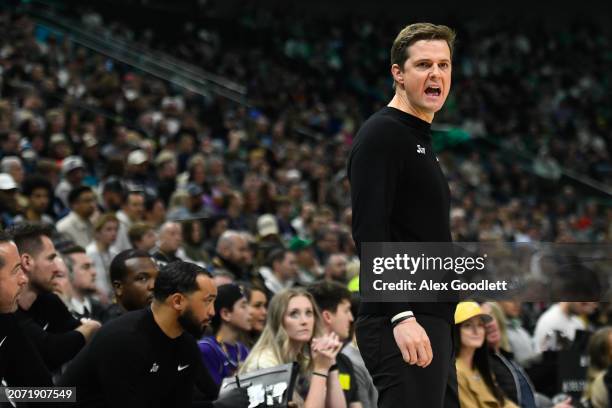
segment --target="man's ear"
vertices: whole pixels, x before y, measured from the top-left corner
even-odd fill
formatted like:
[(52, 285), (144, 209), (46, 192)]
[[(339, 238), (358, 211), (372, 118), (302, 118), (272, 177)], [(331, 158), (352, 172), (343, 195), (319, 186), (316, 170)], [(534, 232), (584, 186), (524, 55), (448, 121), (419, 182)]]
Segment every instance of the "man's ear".
[(175, 310), (179, 312), (182, 312), (185, 308), (186, 310), (187, 301), (186, 297), (183, 294), (179, 293), (175, 293), (171, 295), (170, 295), (168, 300), (171, 307)]
[(403, 72), (399, 65), (394, 63), (391, 67), (391, 73), (395, 82), (403, 87), (404, 85), (404, 77)]
[(26, 253), (25, 253), (21, 255), (21, 265), (22, 267), (26, 273), (30, 272), (33, 268), (34, 264), (34, 260), (30, 254)]
[(322, 320), (327, 324), (330, 325), (333, 318), (333, 314), (329, 311), (327, 310), (323, 310), (321, 313)]
[(112, 285), (115, 295), (115, 297), (121, 297), (123, 294), (123, 286), (122, 282), (118, 280), (114, 280), (113, 282), (112, 280)]

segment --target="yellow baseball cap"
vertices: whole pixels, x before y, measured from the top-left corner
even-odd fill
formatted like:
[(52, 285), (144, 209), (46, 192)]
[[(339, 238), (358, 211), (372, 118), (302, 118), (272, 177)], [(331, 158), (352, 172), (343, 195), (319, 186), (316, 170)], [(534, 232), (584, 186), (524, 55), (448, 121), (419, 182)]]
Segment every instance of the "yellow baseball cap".
[(492, 317), (487, 314), (483, 313), (478, 303), (473, 301), (465, 301), (457, 304), (456, 310), (454, 316), (455, 324), (459, 324), (465, 322), (473, 317), (480, 316), (485, 323), (492, 321)]

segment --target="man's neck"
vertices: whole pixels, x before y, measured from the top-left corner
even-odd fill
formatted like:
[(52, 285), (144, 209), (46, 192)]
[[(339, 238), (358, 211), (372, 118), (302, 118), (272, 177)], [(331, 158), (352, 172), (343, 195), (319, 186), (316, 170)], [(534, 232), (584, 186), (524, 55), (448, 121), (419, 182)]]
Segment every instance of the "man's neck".
[(400, 110), (418, 118), (429, 123), (433, 122), (434, 114), (417, 109), (410, 104), (405, 94), (405, 91), (401, 89), (397, 89), (394, 96), (387, 106)]
[(159, 251), (164, 255), (167, 257), (174, 257), (176, 253), (176, 250), (172, 251), (162, 248), (160, 248)]
[(222, 323), (216, 336), (219, 342), (231, 344), (235, 343), (238, 337), (238, 331), (232, 326), (230, 324)]
[(179, 323), (176, 316), (175, 312), (164, 304), (154, 301), (151, 306), (153, 317), (156, 323), (165, 335), (172, 339), (179, 337), (183, 333), (183, 329)]
[(26, 216), (27, 220), (32, 221), (40, 221), (42, 218), (42, 213), (40, 213), (30, 208), (26, 210)]
[(281, 272), (279, 272), (272, 270), (274, 276), (275, 276), (279, 283), (283, 285), (283, 286), (288, 283), (291, 279), (289, 278), (285, 278)]
[(83, 303), (87, 295), (83, 292), (75, 289), (73, 292), (73, 298), (75, 298), (79, 303)]
[(39, 294), (35, 289), (28, 285), (20, 295), (19, 294), (18, 301), (19, 307), (24, 310), (29, 310), (34, 302), (35, 302)]
[(84, 216), (83, 215), (78, 213), (74, 211), (73, 211), (76, 216), (81, 220), (86, 223), (90, 222), (89, 221), (88, 217)]

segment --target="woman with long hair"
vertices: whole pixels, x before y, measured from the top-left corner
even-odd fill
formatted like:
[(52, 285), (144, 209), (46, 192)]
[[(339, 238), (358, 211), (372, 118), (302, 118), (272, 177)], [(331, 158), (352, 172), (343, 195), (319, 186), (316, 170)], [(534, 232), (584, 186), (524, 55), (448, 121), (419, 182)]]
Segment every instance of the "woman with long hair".
[(299, 373), (295, 391), (292, 399), (295, 404), (307, 408), (345, 408), (346, 404), (343, 392), (339, 382), (336, 361), (336, 357), (342, 346), (336, 334), (321, 335), (321, 317), (312, 296), (304, 289), (290, 288), (277, 293), (270, 302), (266, 324), (262, 333), (241, 370), (243, 373), (288, 363), (295, 361), (299, 364)]
[(518, 408), (518, 406), (504, 396), (501, 390), (495, 382), (490, 368), (487, 345), (485, 341), (486, 333), (484, 325), (490, 321), (491, 317), (483, 313), (477, 302), (462, 302), (457, 305), (455, 316), (455, 347), (457, 351), (456, 365), (460, 404), (461, 408)]

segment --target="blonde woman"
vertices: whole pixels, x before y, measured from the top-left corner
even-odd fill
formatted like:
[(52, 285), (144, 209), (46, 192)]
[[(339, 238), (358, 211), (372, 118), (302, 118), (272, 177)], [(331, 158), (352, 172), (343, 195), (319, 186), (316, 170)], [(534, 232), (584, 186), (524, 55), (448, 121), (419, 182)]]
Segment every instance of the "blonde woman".
[(301, 367), (293, 397), (293, 403), (299, 407), (312, 408), (346, 408), (346, 403), (338, 378), (338, 371), (335, 365), (336, 357), (342, 346), (336, 334), (317, 337), (321, 332), (321, 318), (311, 295), (303, 289), (291, 288), (277, 293), (272, 299), (269, 305), (266, 325), (259, 339), (253, 348), (241, 370), (243, 373), (297, 361)]

